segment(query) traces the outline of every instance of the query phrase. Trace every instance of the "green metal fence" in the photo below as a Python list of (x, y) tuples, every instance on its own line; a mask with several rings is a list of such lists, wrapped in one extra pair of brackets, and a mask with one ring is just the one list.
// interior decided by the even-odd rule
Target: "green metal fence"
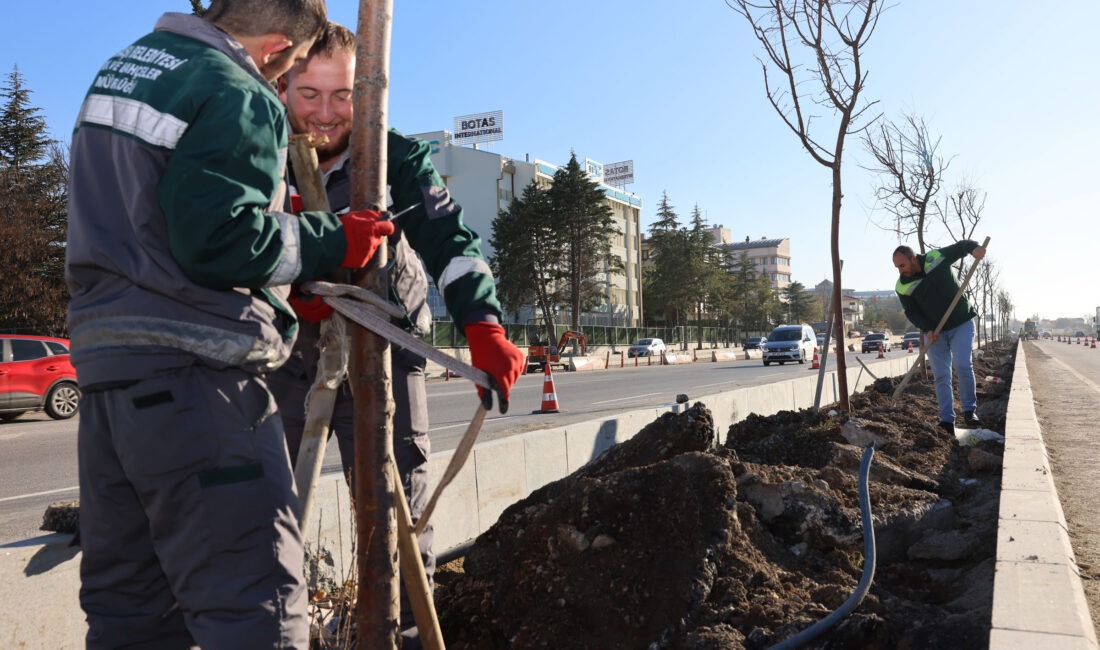
[[(672, 349), (690, 350), (700, 348), (700, 327), (696, 322), (684, 325), (664, 327), (584, 326), (580, 331), (588, 337), (588, 346), (628, 346), (641, 338), (660, 338)], [(746, 337), (767, 334), (742, 330), (732, 327), (704, 323), (701, 329), (702, 348), (708, 349), (739, 347)], [(431, 332), (422, 339), (435, 347), (466, 347), (467, 343), (458, 326), (451, 320), (435, 320)], [(548, 331), (543, 328), (536, 330), (527, 325), (516, 323), (503, 323), (508, 339), (522, 349), (531, 344), (548, 338)], [(571, 328), (567, 323), (558, 323), (556, 329), (558, 337)]]

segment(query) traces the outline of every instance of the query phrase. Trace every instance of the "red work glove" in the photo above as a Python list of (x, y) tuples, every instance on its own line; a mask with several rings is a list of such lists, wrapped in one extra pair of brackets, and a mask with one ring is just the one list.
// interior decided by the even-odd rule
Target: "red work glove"
[[(465, 325), (465, 335), (469, 343), (472, 365), (488, 373), (497, 382), (501, 402), (500, 409), (501, 413), (506, 413), (510, 390), (522, 372), (524, 363), (524, 354), (505, 337), (504, 330), (499, 324), (486, 322), (476, 322)], [(484, 389), (478, 386), (478, 393), (484, 400)]]
[(343, 226), (347, 241), (347, 247), (345, 257), (341, 265), (345, 268), (356, 269), (363, 268), (373, 256), (383, 238), (394, 233), (394, 224), (389, 221), (382, 220), (384, 214), (373, 210), (363, 210), (347, 213), (339, 217)]
[(289, 296), (288, 301), (300, 319), (309, 322), (319, 322), (332, 315), (335, 310), (325, 302), (321, 297), (313, 294), (304, 294), (300, 292), (297, 285), (292, 285)]

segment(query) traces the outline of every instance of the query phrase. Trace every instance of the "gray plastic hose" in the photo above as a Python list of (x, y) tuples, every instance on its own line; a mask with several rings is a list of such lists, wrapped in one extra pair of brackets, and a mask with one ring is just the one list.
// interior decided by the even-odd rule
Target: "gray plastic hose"
[(874, 452), (873, 446), (869, 446), (864, 449), (859, 472), (859, 497), (863, 530), (865, 562), (861, 579), (855, 590), (839, 608), (805, 630), (773, 646), (768, 650), (788, 650), (800, 647), (831, 627), (841, 620), (859, 605), (869, 589), (875, 572), (876, 550), (868, 486), (869, 472)]

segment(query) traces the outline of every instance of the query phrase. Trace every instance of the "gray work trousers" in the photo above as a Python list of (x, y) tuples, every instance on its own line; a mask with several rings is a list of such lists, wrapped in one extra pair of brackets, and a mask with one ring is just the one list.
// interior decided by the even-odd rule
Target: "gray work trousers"
[(78, 436), (82, 560), (80, 600), (88, 621), (87, 648), (307, 649), (309, 629), (303, 570), (303, 546), (295, 514), (297, 502), (283, 431), (271, 394), (262, 379), (239, 370), (194, 366), (124, 385), (89, 387), (81, 400)]
[[(395, 410), (393, 432), (394, 455), (414, 524), (423, 512), (429, 498), (427, 462), (430, 452), (429, 428), (424, 371), (424, 359), (395, 346), (391, 350), (391, 372)], [(282, 416), (292, 463), (296, 460), (304, 429), (306, 397), (316, 375), (316, 355), (295, 353), (283, 367), (267, 377)], [(353, 402), (348, 382), (344, 381), (338, 390), (330, 429), (337, 439), (345, 476), (351, 480), (354, 463), (354, 423)], [(430, 522), (417, 541), (430, 585), (434, 574), (435, 558), (432, 548), (433, 528)], [(412, 626), (412, 618), (402, 584), (402, 627)]]

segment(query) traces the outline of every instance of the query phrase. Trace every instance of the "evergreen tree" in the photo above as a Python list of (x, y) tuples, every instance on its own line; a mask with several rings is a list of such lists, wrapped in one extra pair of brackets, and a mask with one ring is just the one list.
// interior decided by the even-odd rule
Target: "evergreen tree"
[(45, 120), (38, 115), (40, 109), (30, 106), (30, 94), (16, 68), (8, 79), (8, 84), (0, 89), (0, 192), (0, 265), (6, 271), (5, 282), (0, 283), (0, 329), (23, 331), (51, 335), (64, 335), (68, 295), (64, 279), (67, 200), (67, 153), (48, 137)]
[(645, 297), (648, 317), (658, 316), (668, 323), (678, 323), (685, 319), (685, 310), (690, 309), (690, 296), (688, 292), (690, 280), (690, 270), (684, 261), (690, 257), (690, 244), (686, 230), (682, 228), (675, 210), (665, 191), (658, 205), (657, 218), (650, 226), (649, 249), (650, 263), (645, 272), (643, 293)]
[(551, 340), (556, 340), (555, 321), (554, 315), (564, 300), (562, 289), (565, 283), (563, 245), (561, 235), (553, 226), (551, 219), (553, 213), (548, 192), (532, 181), (525, 189), (521, 198), (514, 199), (507, 210), (501, 210), (493, 222), (491, 242), (494, 252), (489, 261), (497, 281), (497, 293), (505, 310), (518, 314), (524, 305), (534, 304), (543, 317)]
[(10, 167), (19, 170), (42, 160), (46, 155), (53, 141), (48, 137), (45, 119), (39, 115), (40, 109), (30, 106), (30, 90), (26, 88), (16, 65), (8, 76), (6, 85), (0, 88), (0, 101), (4, 102), (0, 115), (0, 167)]
[(812, 321), (818, 310), (814, 297), (801, 283), (796, 281), (791, 283), (782, 291), (783, 301), (786, 305), (787, 322), (793, 324)]
[(553, 212), (553, 226), (563, 239), (564, 267), (567, 282), (565, 291), (571, 312), (571, 328), (579, 331), (581, 314), (605, 303), (610, 277), (623, 272), (623, 260), (611, 252), (612, 241), (623, 235), (617, 226), (605, 195), (597, 183), (588, 177), (573, 154), (565, 167), (559, 169), (554, 176), (553, 184), (548, 191)]

